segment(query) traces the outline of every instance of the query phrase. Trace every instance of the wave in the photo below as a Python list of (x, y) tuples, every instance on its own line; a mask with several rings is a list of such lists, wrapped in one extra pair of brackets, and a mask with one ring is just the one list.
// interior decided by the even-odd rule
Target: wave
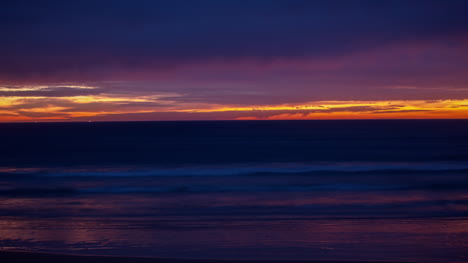
[(112, 187), (94, 188), (79, 191), (82, 193), (197, 193), (220, 192), (224, 193), (227, 192), (271, 192), (282, 191), (301, 192), (306, 191), (329, 190), (386, 190), (399, 189), (402, 187), (396, 186), (387, 186), (365, 185), (354, 185), (337, 184), (333, 185), (322, 185), (300, 186), (287, 185), (279, 186), (204, 186), (183, 186), (161, 187)]
[(354, 184), (327, 184), (305, 185), (291, 185), (261, 186), (243, 186), (239, 185), (223, 186), (216, 186), (210, 185), (200, 186), (178, 185), (159, 187), (147, 187), (143, 186), (139, 187), (113, 186), (89, 188), (84, 188), (80, 189), (76, 188), (19, 188), (3, 190), (0, 191), (0, 196), (40, 196), (63, 195), (90, 194), (127, 194), (150, 193), (199, 193), (254, 192), (301, 192), (324, 191), (381, 191), (416, 190), (420, 189), (425, 190), (447, 190), (468, 189), (468, 184), (449, 183), (445, 184), (436, 184), (390, 185)]
[(416, 184), (377, 184), (355, 183), (329, 183), (302, 185), (287, 184), (285, 181), (285, 184), (279, 185), (181, 185), (159, 186), (134, 186), (130, 187), (121, 185), (119, 186), (108, 186), (77, 188), (78, 187), (62, 188), (13, 188), (0, 190), (0, 196), (29, 197), (40, 197), (61, 196), (89, 194), (154, 194), (175, 193), (179, 194), (188, 193), (244, 193), (267, 192), (309, 192), (332, 191), (346, 192), (353, 191), (389, 191), (426, 190), (436, 191), (459, 190), (464, 190), (468, 189), (468, 184), (456, 182), (439, 184), (422, 183)]
[(78, 193), (78, 189), (68, 188), (14, 188), (10, 189), (6, 189), (0, 190), (0, 196), (10, 196), (17, 197), (22, 196), (29, 197), (52, 196), (57, 196), (74, 194)]
[(345, 173), (380, 172), (390, 171), (391, 172), (405, 171), (410, 172), (428, 172), (451, 171), (468, 171), (468, 163), (331, 163), (305, 164), (291, 163), (289, 164), (272, 164), (264, 165), (260, 164), (250, 165), (243, 164), (239, 165), (221, 166), (193, 166), (189, 167), (155, 168), (128, 167), (120, 168), (97, 168), (93, 167), (75, 169), (65, 168), (59, 169), (55, 168), (51, 169), (43, 168), (0, 168), (0, 174), (26, 174), (52, 176), (233, 176), (252, 175), (297, 174), (320, 173), (334, 173), (332, 172)]

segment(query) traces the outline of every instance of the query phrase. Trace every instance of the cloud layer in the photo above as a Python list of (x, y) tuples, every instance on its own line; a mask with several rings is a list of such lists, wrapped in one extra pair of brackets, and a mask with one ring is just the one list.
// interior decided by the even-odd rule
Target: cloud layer
[[(167, 119), (272, 118), (276, 116), (287, 118), (314, 118), (325, 112), (279, 112), (275, 115), (259, 115), (220, 112), (188, 114), (185, 110), (200, 110), (216, 108), (271, 107), (330, 101), (341, 101), (344, 109), (352, 101), (373, 101), (377, 102), (445, 100), (468, 100), (468, 19), (464, 12), (468, 9), (468, 2), (463, 0), (433, 1), (339, 1), (271, 0), (211, 1), (82, 1), (68, 2), (48, 0), (44, 1), (3, 1), (0, 5), (0, 30), (3, 36), (0, 45), (0, 103), (2, 120), (12, 120), (11, 116), (23, 116), (18, 119), (29, 120), (46, 118), (71, 119), (93, 116), (114, 116), (118, 110), (121, 118)], [(406, 112), (406, 116), (425, 116), (420, 109), (401, 109), (401, 113)], [(377, 107), (365, 104), (357, 107)], [(375, 109), (383, 114), (384, 108)], [(167, 113), (155, 114), (156, 110)]]

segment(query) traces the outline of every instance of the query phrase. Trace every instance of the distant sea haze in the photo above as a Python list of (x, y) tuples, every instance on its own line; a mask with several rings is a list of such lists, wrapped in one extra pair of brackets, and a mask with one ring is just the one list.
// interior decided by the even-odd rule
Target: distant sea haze
[(352, 121), (236, 121), (168, 122), (36, 123), (0, 124), (2, 143), (0, 157), (0, 245), (2, 249), (98, 255), (115, 255), (184, 258), (370, 260), (426, 262), (467, 262), (468, 218), (468, 120), (356, 120)]

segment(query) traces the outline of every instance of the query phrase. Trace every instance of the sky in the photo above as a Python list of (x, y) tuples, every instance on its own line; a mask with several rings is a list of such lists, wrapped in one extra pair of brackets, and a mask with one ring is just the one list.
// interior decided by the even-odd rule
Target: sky
[(3, 0), (0, 4), (0, 122), (65, 121), (227, 120), (332, 119), (403, 119), (468, 118), (468, 1), (464, 0), (322, 0), (247, 0), (87, 1), (35, 1)]

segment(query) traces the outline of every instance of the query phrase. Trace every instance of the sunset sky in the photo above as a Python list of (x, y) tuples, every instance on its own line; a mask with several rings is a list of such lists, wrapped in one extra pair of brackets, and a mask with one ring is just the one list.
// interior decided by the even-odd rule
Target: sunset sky
[(0, 2), (0, 122), (33, 121), (118, 121), (173, 120), (333, 119), (468, 118), (468, 0), (414, 0), (370, 1), (229, 0), (105, 1), (31, 1), (9, 0)]

